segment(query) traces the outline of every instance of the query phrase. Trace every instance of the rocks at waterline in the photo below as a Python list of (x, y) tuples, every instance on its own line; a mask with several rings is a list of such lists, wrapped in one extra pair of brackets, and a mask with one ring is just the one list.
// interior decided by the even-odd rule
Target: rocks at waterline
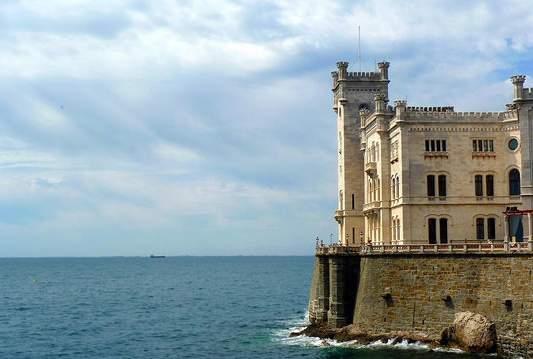
[(455, 314), (455, 318), (453, 324), (449, 327), (444, 329), (441, 336), (441, 344), (448, 345), (456, 345), (461, 349), (469, 352), (488, 353), (495, 352), (497, 340), (496, 329), (495, 324), (482, 315), (471, 312), (460, 312)]

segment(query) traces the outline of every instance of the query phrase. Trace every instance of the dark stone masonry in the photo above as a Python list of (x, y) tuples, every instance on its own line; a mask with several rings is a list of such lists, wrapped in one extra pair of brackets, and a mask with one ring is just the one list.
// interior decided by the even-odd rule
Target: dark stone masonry
[[(317, 254), (310, 294), (309, 313), (312, 328), (320, 328), (324, 336), (335, 337), (334, 333), (355, 333), (345, 338), (390, 338), (399, 337), (423, 341), (437, 345), (443, 345), (443, 334), (453, 324), (456, 313), (469, 312), (480, 314), (495, 324), (497, 339), (496, 349), (499, 355), (506, 357), (516, 357), (533, 358), (533, 292), (532, 288), (533, 252), (517, 253), (497, 253), (475, 254), (430, 253), (422, 254), (399, 253), (393, 254)], [(310, 329), (307, 334), (318, 333)]]

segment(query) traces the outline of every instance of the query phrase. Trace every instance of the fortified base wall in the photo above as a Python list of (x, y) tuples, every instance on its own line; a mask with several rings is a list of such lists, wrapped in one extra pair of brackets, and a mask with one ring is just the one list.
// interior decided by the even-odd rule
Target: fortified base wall
[(317, 255), (309, 305), (310, 321), (338, 328), (351, 323), (369, 334), (382, 335), (399, 331), (416, 334), (424, 333), (432, 340), (439, 341), (443, 329), (451, 325), (457, 312), (470, 311), (484, 315), (495, 323), (498, 339), (498, 352), (505, 356), (520, 356), (533, 359), (533, 290), (532, 286), (533, 252), (526, 253), (462, 254), (371, 254)]

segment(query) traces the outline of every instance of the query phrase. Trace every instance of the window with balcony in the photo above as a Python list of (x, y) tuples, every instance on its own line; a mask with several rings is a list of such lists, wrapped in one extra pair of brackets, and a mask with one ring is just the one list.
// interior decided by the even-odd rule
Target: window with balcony
[(496, 218), (492, 217), (487, 218), (476, 218), (475, 225), (476, 223), (476, 240), (483, 240), (486, 238), (489, 240), (496, 240)]
[(444, 244), (448, 243), (448, 218), (442, 217), (440, 218), (428, 218), (428, 244)]

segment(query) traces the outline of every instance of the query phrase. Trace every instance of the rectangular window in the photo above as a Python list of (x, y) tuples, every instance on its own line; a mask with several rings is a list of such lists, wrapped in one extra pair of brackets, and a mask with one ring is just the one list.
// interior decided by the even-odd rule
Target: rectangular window
[(425, 151), (428, 152), (443, 152), (447, 151), (446, 140), (434, 139), (430, 140), (425, 140)]
[(491, 197), (494, 196), (494, 176), (492, 175), (487, 175), (486, 178), (486, 188), (487, 196)]
[(491, 240), (495, 240), (496, 238), (496, 233), (495, 235), (496, 229), (496, 222), (495, 218), (489, 218), (487, 219), (488, 239)]
[(446, 176), (444, 175), (439, 175), (438, 178), (438, 185), (439, 197), (446, 197), (447, 195), (446, 180)]
[(476, 237), (478, 240), (482, 240), (485, 238), (484, 233), (484, 219), (482, 218), (477, 218), (476, 221)]
[(475, 194), (478, 198), (479, 197), (483, 196), (483, 176), (481, 175), (476, 175), (475, 178)]
[(352, 210), (355, 209), (355, 196), (356, 195), (352, 194), (351, 199), (351, 206)]
[(355, 228), (352, 227), (352, 243), (355, 244)]
[(430, 197), (434, 197), (435, 195), (435, 176), (433, 175), (428, 175), (427, 178), (427, 195)]
[(490, 139), (474, 139), (472, 143), (473, 145), (473, 149), (472, 147), (473, 152), (494, 152), (494, 140)]
[(440, 218), (439, 221), (439, 225), (440, 243), (442, 244), (444, 244), (448, 243), (448, 235), (447, 226), (448, 220), (445, 218)]
[(431, 244), (435, 244), (437, 243), (436, 232), (436, 219), (434, 218), (429, 218), (428, 221), (428, 235), (429, 243)]

